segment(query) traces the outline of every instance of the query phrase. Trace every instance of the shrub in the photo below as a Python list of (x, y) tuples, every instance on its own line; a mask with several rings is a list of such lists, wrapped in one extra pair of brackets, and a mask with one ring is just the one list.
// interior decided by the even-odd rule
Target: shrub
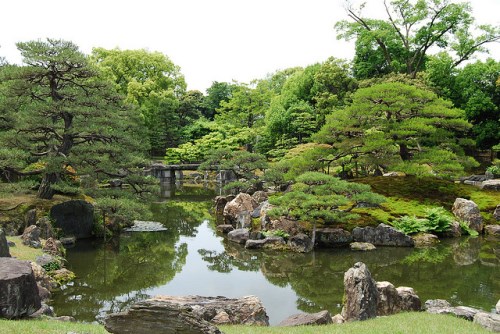
[(436, 207), (427, 209), (425, 218), (418, 218), (415, 216), (404, 216), (392, 222), (393, 227), (397, 229), (406, 234), (412, 234), (422, 232), (443, 232), (449, 229), (450, 226), (454, 219), (448, 214), (444, 208), (440, 207)]

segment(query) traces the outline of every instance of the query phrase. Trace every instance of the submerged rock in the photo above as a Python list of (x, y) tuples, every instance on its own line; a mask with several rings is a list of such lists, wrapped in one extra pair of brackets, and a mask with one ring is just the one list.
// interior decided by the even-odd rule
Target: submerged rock
[(350, 245), (350, 249), (356, 251), (368, 251), (375, 250), (376, 248), (373, 244), (365, 242), (352, 242)]
[(415, 247), (427, 247), (432, 246), (438, 243), (439, 243), (439, 239), (436, 235), (428, 233), (418, 233), (412, 237), (415, 243)]

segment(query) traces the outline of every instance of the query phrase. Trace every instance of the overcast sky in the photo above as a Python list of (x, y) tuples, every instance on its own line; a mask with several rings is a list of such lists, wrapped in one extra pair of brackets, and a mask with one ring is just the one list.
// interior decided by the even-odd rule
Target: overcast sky
[[(342, 0), (111, 0), (3, 0), (0, 9), (0, 56), (6, 57), (9, 62), (20, 63), (20, 56), (15, 46), (15, 42), (49, 38), (60, 38), (73, 41), (87, 54), (95, 47), (130, 49), (145, 49), (164, 53), (177, 65), (181, 67), (189, 89), (197, 89), (203, 92), (215, 81), (226, 82), (233, 80), (248, 82), (280, 69), (297, 66), (305, 66), (326, 60), (330, 56), (351, 59), (354, 52), (352, 44), (336, 40), (335, 22), (346, 18)], [(500, 24), (500, 0), (471, 0), (478, 23)], [(370, 0), (366, 13), (376, 14), (383, 4), (383, 0)], [(500, 60), (500, 45), (491, 48), (491, 57)]]

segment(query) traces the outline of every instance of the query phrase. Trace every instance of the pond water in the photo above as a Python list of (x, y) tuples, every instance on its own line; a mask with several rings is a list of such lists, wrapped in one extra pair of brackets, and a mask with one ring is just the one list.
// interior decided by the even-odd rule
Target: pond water
[(104, 243), (100, 240), (79, 241), (75, 247), (67, 250), (68, 268), (76, 273), (77, 279), (53, 294), (52, 305), (58, 315), (70, 315), (81, 321), (93, 322), (102, 320), (106, 314), (124, 310), (136, 302), (159, 294), (240, 297), (247, 295), (257, 295), (265, 305), (271, 324), (275, 324), (292, 314), (300, 312), (316, 312), (326, 309), (335, 314), (341, 311), (344, 272), (359, 260), (366, 263), (376, 281), (389, 281), (396, 286), (412, 286), (423, 302), (428, 299), (445, 299), (456, 305), (465, 305), (491, 311), (500, 297), (500, 246), (498, 241), (481, 238), (467, 238), (444, 240), (436, 247), (424, 249), (398, 248), (379, 248), (372, 252), (353, 252), (347, 249), (319, 250), (306, 254), (251, 250), (229, 242), (216, 232), (213, 220), (209, 213), (214, 193), (205, 189), (184, 187), (172, 193), (176, 195), (167, 201), (153, 204), (156, 221), (162, 222), (168, 229), (162, 232), (135, 232), (122, 234), (119, 239)]

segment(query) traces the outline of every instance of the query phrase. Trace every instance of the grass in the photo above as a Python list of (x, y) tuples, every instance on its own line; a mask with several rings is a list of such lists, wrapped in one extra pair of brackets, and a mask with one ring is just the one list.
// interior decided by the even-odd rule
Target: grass
[[(449, 334), (482, 334), (491, 333), (474, 323), (448, 315), (436, 315), (423, 312), (415, 312), (411, 313), (403, 313), (387, 317), (382, 317), (366, 321), (348, 323), (340, 325), (289, 327), (226, 326), (219, 326), (220, 330), (227, 334), (325, 334), (329, 333), (344, 334), (352, 333), (389, 334)], [(0, 333), (45, 334), (65, 334), (69, 332), (91, 334), (108, 333), (102, 325), (76, 323), (62, 322), (50, 320), (0, 320)]]
[(386, 196), (387, 200), (380, 208), (370, 209), (359, 209), (353, 210), (362, 216), (361, 221), (361, 225), (376, 225), (381, 222), (386, 223), (405, 215), (411, 216), (424, 217), (426, 209), (434, 207), (443, 207), (451, 213), (451, 209), (455, 199), (460, 197), (474, 201), (478, 206), (485, 222), (491, 224), (495, 224), (496, 222), (492, 215), (497, 204), (500, 203), (500, 191), (487, 191), (473, 186), (461, 184), (435, 178), (395, 177), (369, 177), (371, 178), (356, 179), (355, 182), (369, 184), (374, 192), (381, 194)]
[(387, 317), (382, 317), (371, 320), (359, 322), (354, 322), (338, 325), (313, 326), (291, 327), (261, 327), (239, 326), (220, 326), (219, 328), (226, 334), (325, 334), (329, 333), (342, 334), (346, 334), (350, 333), (355, 334), (361, 333), (380, 334), (437, 334), (467, 334), (492, 333), (471, 322), (448, 315), (435, 315), (424, 312), (415, 312), (413, 313), (403, 313)]
[(22, 244), (20, 236), (7, 236), (7, 240), (15, 243), (17, 245), (14, 247), (9, 247), (9, 249), (11, 256), (16, 258), (20, 260), (24, 260), (35, 261), (37, 256), (41, 256), (43, 253), (41, 249), (36, 249)]
[(70, 332), (81, 334), (95, 334), (108, 333), (103, 326), (99, 325), (65, 322), (50, 320), (4, 320), (0, 319), (0, 333), (18, 334), (66, 334)]

